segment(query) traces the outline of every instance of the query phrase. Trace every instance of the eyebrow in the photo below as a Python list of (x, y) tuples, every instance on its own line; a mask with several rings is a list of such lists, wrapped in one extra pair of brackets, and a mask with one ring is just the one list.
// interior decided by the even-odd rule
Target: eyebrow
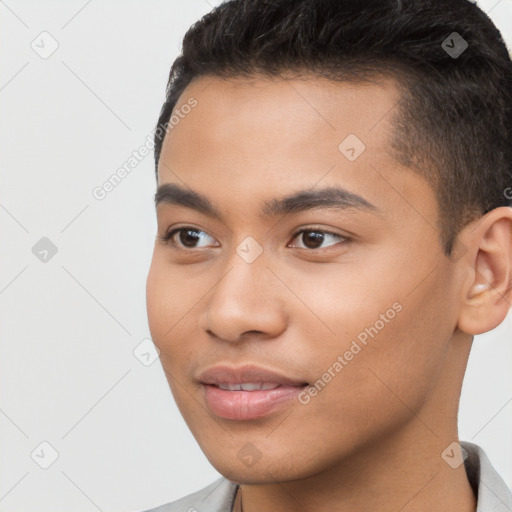
[[(272, 199), (264, 202), (260, 213), (260, 217), (273, 217), (316, 209), (332, 209), (341, 210), (354, 209), (376, 214), (382, 213), (379, 208), (362, 197), (339, 186), (331, 186), (326, 188), (301, 190), (284, 197)], [(182, 187), (173, 183), (167, 183), (159, 186), (154, 197), (155, 205), (164, 204), (180, 206), (192, 209), (209, 216), (222, 220), (222, 213), (210, 201), (205, 195)]]

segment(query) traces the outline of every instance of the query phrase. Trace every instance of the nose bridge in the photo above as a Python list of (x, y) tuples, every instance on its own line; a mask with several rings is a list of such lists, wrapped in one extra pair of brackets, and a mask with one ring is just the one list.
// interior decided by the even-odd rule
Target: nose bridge
[(268, 334), (275, 334), (282, 328), (284, 320), (280, 300), (275, 296), (277, 288), (273, 282), (274, 277), (267, 267), (268, 261), (259, 243), (253, 237), (247, 237), (237, 246), (226, 262), (225, 270), (217, 283), (213, 288), (206, 306), (203, 328), (213, 333), (218, 337), (229, 340), (236, 340), (246, 331), (258, 331)]
[(263, 247), (253, 236), (246, 236), (234, 249), (227, 260), (226, 266), (227, 272), (224, 276), (217, 292), (222, 293), (226, 290), (230, 296), (242, 300), (253, 297), (256, 291), (255, 287), (258, 282), (263, 284), (268, 281), (268, 276), (269, 270), (267, 269), (268, 259), (264, 253)]

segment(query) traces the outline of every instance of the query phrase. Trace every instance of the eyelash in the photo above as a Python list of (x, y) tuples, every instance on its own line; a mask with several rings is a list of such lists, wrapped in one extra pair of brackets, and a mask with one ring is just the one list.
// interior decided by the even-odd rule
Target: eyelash
[[(187, 230), (206, 233), (202, 230), (191, 226), (184, 226), (172, 230), (157, 238), (165, 245), (170, 246), (178, 250), (189, 252), (196, 250), (206, 249), (204, 248), (185, 248), (181, 246), (173, 240), (174, 235), (182, 231), (187, 231)], [(320, 233), (326, 235), (331, 235), (340, 238), (343, 244), (352, 241), (349, 237), (330, 231), (318, 228), (314, 226), (309, 226), (296, 231), (292, 236), (292, 241), (299, 235), (305, 233)], [(300, 247), (297, 248), (309, 251), (316, 251), (327, 250), (338, 244), (334, 244), (325, 248), (316, 248), (312, 249)]]

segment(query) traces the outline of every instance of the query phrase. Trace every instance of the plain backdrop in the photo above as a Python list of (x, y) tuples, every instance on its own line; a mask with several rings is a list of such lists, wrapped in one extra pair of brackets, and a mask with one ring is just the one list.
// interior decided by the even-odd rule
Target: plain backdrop
[[(143, 159), (124, 180), (101, 201), (91, 193), (111, 176), (144, 142), (154, 127), (163, 100), (168, 73), (187, 28), (215, 4), (202, 0), (84, 0), (50, 1), (6, 0), (0, 2), (0, 138), (1, 142), (0, 219), (2, 238), (0, 278), (0, 512), (139, 511), (177, 499), (204, 486), (219, 476), (203, 455), (178, 412), (158, 359), (149, 365), (145, 286), (156, 230), (153, 198), (155, 183), (152, 154)], [(508, 484), (512, 486), (512, 322), (510, 314), (499, 328), (475, 339), (463, 390), (460, 411), (460, 438), (481, 445)], [(478, 4), (490, 13), (507, 40), (512, 43), (512, 0), (489, 0)]]

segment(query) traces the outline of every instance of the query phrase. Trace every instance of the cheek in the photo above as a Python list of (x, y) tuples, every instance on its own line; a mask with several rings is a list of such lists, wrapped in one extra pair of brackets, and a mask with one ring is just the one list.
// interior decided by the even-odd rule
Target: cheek
[(179, 269), (171, 269), (169, 264), (165, 262), (164, 256), (155, 251), (147, 279), (146, 288), (146, 301), (148, 321), (153, 340), (162, 351), (164, 346), (172, 340), (174, 332), (180, 327), (187, 314), (191, 314), (194, 307), (200, 300), (202, 293), (196, 286), (187, 286), (187, 279)]
[(177, 335), (183, 327), (187, 312), (191, 307), (187, 304), (191, 301), (189, 297), (183, 296), (186, 289), (177, 282), (176, 274), (170, 272), (168, 267), (155, 250), (146, 283), (146, 303), (149, 328), (153, 342), (160, 352), (160, 361), (177, 406), (182, 414), (186, 412), (180, 392), (181, 387), (179, 382), (182, 380), (175, 370), (184, 367), (188, 357), (187, 344), (178, 339)]
[(155, 252), (147, 278), (146, 289), (146, 300), (149, 330), (153, 341), (160, 352), (160, 360), (167, 379), (180, 411), (184, 416), (183, 404), (188, 399), (183, 387), (187, 383), (184, 376), (196, 360), (198, 347), (196, 340), (200, 340), (198, 321), (198, 309), (202, 304), (201, 300), (205, 294), (203, 286), (191, 285), (192, 276), (176, 267), (171, 267), (165, 259), (165, 254)]
[(352, 402), (354, 409), (361, 413), (366, 408), (377, 412), (391, 421), (393, 415), (409, 420), (412, 412), (417, 414), (431, 397), (446, 362), (447, 352), (452, 331), (449, 325), (440, 323), (439, 306), (428, 296), (421, 301), (402, 299), (403, 310), (373, 338), (368, 340), (368, 345), (361, 353), (358, 362), (354, 364), (346, 374), (346, 385), (359, 397), (356, 403)]
[(146, 283), (146, 303), (149, 327), (153, 341), (161, 351), (161, 344), (166, 331), (172, 326), (169, 311), (171, 306), (169, 294), (171, 289), (168, 285), (165, 273), (160, 272), (158, 266), (153, 259)]
[[(411, 293), (411, 282), (415, 282), (415, 275), (398, 276), (388, 272), (380, 275), (352, 276), (345, 274), (344, 279), (315, 280), (322, 292), (316, 294), (310, 290), (308, 306), (321, 317), (322, 323), (313, 315), (309, 315), (301, 324), (303, 346), (299, 353), (309, 353), (309, 360), (318, 383), (316, 394), (305, 398), (312, 413), (336, 418), (355, 434), (366, 425), (402, 421), (410, 417), (410, 408), (419, 411), (440, 375), (453, 329), (447, 314), (447, 299), (444, 295), (446, 280), (441, 274), (434, 275)], [(381, 418), (382, 422), (368, 422), (368, 411)], [(329, 326), (330, 334), (321, 324)], [(328, 334), (320, 337), (319, 333)]]

